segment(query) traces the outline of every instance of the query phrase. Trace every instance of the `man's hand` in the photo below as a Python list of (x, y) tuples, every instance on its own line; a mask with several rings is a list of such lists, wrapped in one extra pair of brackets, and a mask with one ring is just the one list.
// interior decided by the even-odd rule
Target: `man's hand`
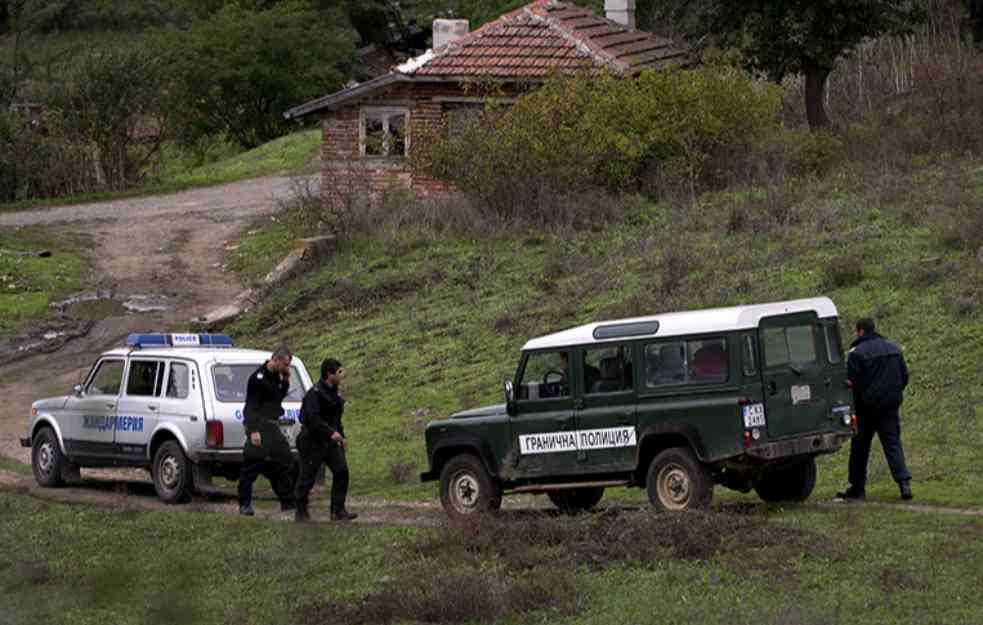
[(344, 444), (344, 440), (340, 433), (339, 432), (335, 432), (331, 435), (330, 440), (333, 442), (340, 444)]
[(283, 379), (289, 381), (291, 377), (291, 368), (289, 367), (285, 367), (281, 373)]
[(260, 447), (262, 443), (261, 434), (258, 432), (252, 432), (250, 435), (250, 440), (253, 446)]

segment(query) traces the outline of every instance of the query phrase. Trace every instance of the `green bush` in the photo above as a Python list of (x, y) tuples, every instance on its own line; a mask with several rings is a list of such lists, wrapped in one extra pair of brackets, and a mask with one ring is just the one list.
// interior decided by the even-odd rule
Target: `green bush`
[(481, 115), (473, 116), (458, 135), (449, 137), (442, 127), (432, 129), (432, 135), (416, 142), (413, 158), (416, 166), (440, 179), (453, 182), (473, 200), (507, 218), (550, 217), (559, 198), (599, 187), (617, 191), (635, 190), (643, 187), (643, 178), (655, 178), (657, 192), (685, 182), (694, 193), (711, 154), (726, 146), (744, 146), (775, 125), (778, 100), (776, 87), (757, 83), (749, 74), (727, 67), (709, 67), (696, 70), (649, 71), (632, 80), (606, 75), (556, 77), (534, 91), (517, 99), (511, 106), (492, 105)]

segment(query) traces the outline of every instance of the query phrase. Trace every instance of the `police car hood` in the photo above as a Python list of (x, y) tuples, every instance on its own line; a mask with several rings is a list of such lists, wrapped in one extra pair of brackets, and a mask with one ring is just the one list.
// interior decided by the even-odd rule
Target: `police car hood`
[(64, 408), (71, 396), (62, 396), (46, 398), (33, 402), (32, 406), (36, 408), (40, 411), (45, 411), (56, 410)]
[(451, 415), (451, 419), (457, 419), (507, 415), (506, 404), (502, 403), (464, 411), (458, 412)]

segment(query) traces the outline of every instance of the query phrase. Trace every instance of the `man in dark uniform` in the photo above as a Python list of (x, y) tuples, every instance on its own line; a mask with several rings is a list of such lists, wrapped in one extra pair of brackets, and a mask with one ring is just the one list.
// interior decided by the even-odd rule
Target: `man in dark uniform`
[(281, 503), (281, 510), (285, 511), (294, 509), (293, 494), (294, 485), (290, 470), (293, 460), (289, 443), (280, 429), (279, 418), (283, 414), (282, 401), (289, 392), (292, 354), (286, 346), (280, 346), (269, 359), (250, 376), (247, 385), (244, 414), (244, 423), (246, 438), (238, 487), (240, 514), (254, 516), (254, 511), (251, 505), (253, 484), (260, 474), (265, 475), (270, 481)]
[(902, 499), (913, 499), (910, 485), (911, 475), (906, 465), (900, 434), (900, 407), (903, 401), (903, 392), (908, 382), (908, 370), (900, 348), (876, 333), (874, 321), (864, 317), (856, 322), (856, 339), (851, 346), (848, 361), (848, 378), (852, 385), (858, 421), (858, 434), (852, 439), (849, 463), (849, 488), (837, 496), (846, 499), (860, 499), (864, 497), (868, 462), (873, 436), (877, 432), (894, 480), (898, 483)]
[(345, 375), (341, 363), (333, 359), (325, 359), (321, 366), (321, 379), (307, 393), (303, 401), (300, 416), (302, 428), (297, 440), (297, 446), (300, 457), (300, 476), (297, 482), (295, 494), (296, 508), (296, 520), (300, 522), (309, 521), (308, 497), (322, 463), (326, 464), (332, 473), (331, 502), (331, 520), (350, 521), (358, 516), (347, 511), (345, 505), (349, 481), (349, 475), (346, 457), (347, 442), (342, 422), (345, 402), (338, 389)]

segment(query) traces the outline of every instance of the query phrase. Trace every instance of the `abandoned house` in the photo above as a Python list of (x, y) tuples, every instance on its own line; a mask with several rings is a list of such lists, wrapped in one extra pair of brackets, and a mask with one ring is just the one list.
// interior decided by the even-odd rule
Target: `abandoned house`
[(686, 49), (663, 37), (635, 29), (634, 0), (606, 0), (606, 16), (602, 18), (584, 7), (555, 0), (538, 0), (469, 32), (466, 20), (435, 20), (432, 49), (393, 68), (386, 74), (291, 109), (286, 113), (287, 119), (320, 114), (323, 133), (321, 197), (327, 207), (345, 207), (358, 198), (375, 197), (391, 185), (398, 185), (424, 197), (445, 193), (449, 186), (412, 170), (407, 159), (415, 138), (444, 123), (450, 133), (470, 114), (483, 108), (484, 99), (475, 95), (474, 84), (492, 81), (507, 101), (555, 73), (569, 73), (598, 67), (627, 77), (647, 69), (675, 66), (687, 63)]

